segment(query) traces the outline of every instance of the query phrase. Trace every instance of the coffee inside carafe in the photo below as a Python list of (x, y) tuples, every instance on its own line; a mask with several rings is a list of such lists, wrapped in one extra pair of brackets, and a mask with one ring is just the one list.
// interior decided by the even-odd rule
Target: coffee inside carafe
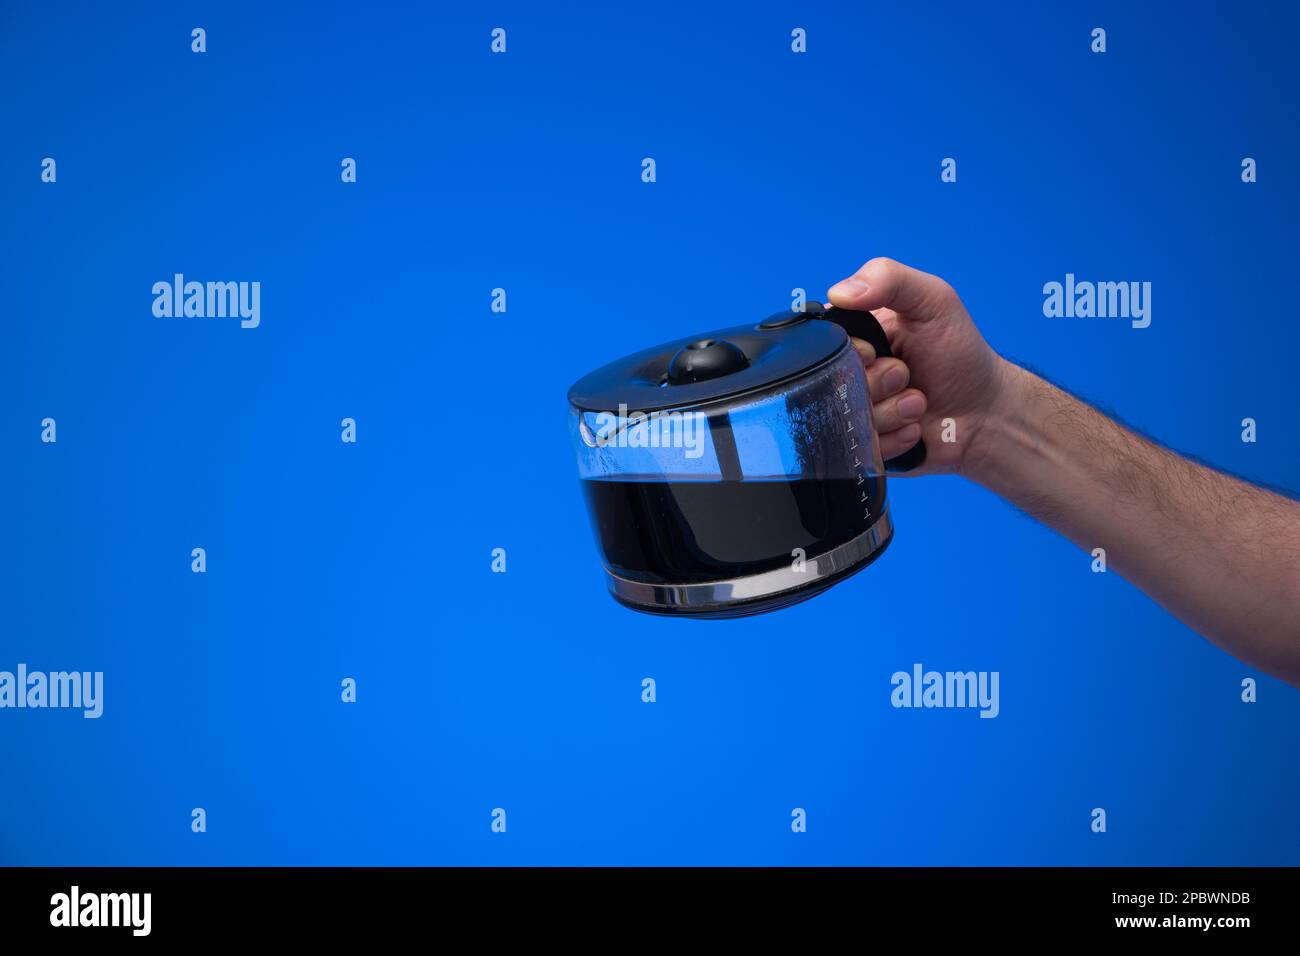
[(782, 478), (731, 480), (666, 480), (662, 477), (621, 476), (609, 479), (588, 479), (581, 482), (592, 523), (608, 569), (628, 579), (653, 583), (693, 583), (728, 579), (793, 566), (800, 559), (839, 546), (865, 532), (883, 507), (885, 482), (882, 477), (844, 478)]

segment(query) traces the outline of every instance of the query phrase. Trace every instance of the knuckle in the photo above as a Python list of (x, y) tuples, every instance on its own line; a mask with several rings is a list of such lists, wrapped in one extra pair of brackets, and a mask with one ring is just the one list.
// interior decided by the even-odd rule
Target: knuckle
[(936, 286), (934, 294), (936, 301), (936, 305), (943, 308), (949, 308), (960, 304), (960, 298), (954, 287), (944, 280), (939, 280)]
[(896, 279), (902, 267), (898, 261), (888, 257), (877, 257), (868, 261), (859, 272), (869, 274), (878, 282), (888, 282)]

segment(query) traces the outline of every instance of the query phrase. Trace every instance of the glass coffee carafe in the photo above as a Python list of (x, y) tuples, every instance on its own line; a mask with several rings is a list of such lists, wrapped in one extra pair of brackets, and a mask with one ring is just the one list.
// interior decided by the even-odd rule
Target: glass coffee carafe
[[(888, 544), (893, 533), (887, 507), (885, 474), (871, 420), (871, 404), (861, 360), (849, 341), (849, 332), (872, 341), (879, 354), (888, 354), (888, 344), (873, 316), (810, 304), (803, 310), (666, 344), (621, 359), (584, 377), (569, 391), (570, 423), (583, 491), (611, 593), (620, 603), (645, 612), (706, 617), (731, 617), (773, 610), (808, 598), (869, 564)], [(914, 467), (924, 453), (923, 447), (905, 462), (891, 462), (891, 467)]]

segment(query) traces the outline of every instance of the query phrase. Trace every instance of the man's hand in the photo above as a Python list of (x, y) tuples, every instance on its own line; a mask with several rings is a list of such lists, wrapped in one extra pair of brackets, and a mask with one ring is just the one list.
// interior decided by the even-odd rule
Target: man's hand
[[(885, 330), (896, 358), (876, 360), (873, 348), (865, 342), (853, 340), (865, 363), (882, 456), (888, 460), (910, 449), (923, 434), (928, 448), (925, 465), (910, 474), (964, 471), (982, 427), (1004, 391), (1005, 381), (1014, 370), (983, 339), (955, 291), (944, 280), (882, 257), (867, 262), (856, 274), (836, 284), (827, 294), (833, 306), (872, 312)], [(943, 420), (952, 418), (955, 441), (942, 442)]]
[[(834, 305), (874, 312), (887, 334), (897, 359), (876, 359), (869, 345), (856, 342), (865, 362), (883, 457), (892, 458), (914, 445), (922, 427), (927, 445), (927, 463), (916, 473), (961, 472), (1068, 537), (1086, 551), (1104, 547), (1109, 564), (1189, 625), (1237, 657), (1300, 686), (1300, 503), (1196, 463), (1151, 443), (1049, 383), (997, 356), (982, 338), (956, 294), (944, 281), (887, 259), (874, 259), (829, 291)], [(944, 418), (955, 423), (955, 442), (942, 441)]]

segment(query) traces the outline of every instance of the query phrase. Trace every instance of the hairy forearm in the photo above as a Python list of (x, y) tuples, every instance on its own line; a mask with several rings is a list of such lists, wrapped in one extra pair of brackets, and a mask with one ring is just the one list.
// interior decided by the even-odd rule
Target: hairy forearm
[(1055, 529), (1086, 550), (1105, 549), (1107, 563), (1189, 625), (1235, 656), (1300, 686), (1300, 503), (1199, 465), (1151, 443), (1033, 374), (1004, 362), (1003, 384), (997, 406), (981, 423), (963, 470), (968, 476)]

